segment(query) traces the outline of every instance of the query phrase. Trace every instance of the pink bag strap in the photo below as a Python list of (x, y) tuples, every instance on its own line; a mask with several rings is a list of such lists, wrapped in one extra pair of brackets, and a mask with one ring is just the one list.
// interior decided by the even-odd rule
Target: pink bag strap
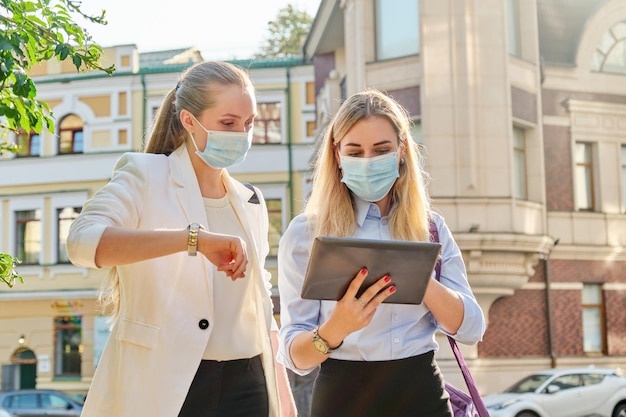
[[(489, 414), (476, 386), (472, 376), (461, 352), (456, 342), (457, 341), (448, 335), (448, 340), (465, 381), (476, 410), (480, 417), (489, 417)], [(439, 236), (437, 227), (435, 223), (431, 220), (429, 228), (431, 239), (434, 242), (439, 242)], [(435, 266), (436, 278), (439, 282), (441, 272), (442, 262), (440, 257)]]

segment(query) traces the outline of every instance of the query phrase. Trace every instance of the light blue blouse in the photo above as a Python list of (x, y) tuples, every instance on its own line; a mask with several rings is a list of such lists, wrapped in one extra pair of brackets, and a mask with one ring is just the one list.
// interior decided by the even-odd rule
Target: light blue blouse
[[(376, 361), (402, 359), (439, 349), (434, 337), (437, 330), (447, 334), (438, 324), (428, 309), (423, 305), (404, 305), (383, 303), (378, 308), (372, 320), (368, 326), (347, 336), (341, 347), (330, 355), (335, 359), (358, 361)], [(278, 256), (278, 284), (280, 296), (281, 314), (280, 342), (277, 357), (278, 361), (298, 374), (305, 375), (314, 369), (296, 369), (289, 352), (292, 341), (299, 333), (311, 330), (328, 320), (336, 302), (301, 299), (300, 294), (314, 237), (305, 216), (301, 214), (293, 219), (280, 241)], [(485, 319), (469, 285), (461, 253), (442, 217), (433, 212), (433, 219), (438, 229), (442, 252), (441, 283), (458, 293), (464, 303), (464, 319), (456, 335), (450, 335), (461, 343), (474, 344), (481, 340), (485, 330)], [(378, 206), (356, 198), (358, 228), (354, 237), (373, 239), (390, 240), (388, 218), (381, 216)]]

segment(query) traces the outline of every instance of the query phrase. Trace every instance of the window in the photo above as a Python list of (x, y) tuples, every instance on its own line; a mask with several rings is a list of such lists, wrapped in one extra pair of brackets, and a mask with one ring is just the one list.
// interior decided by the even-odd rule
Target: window
[(23, 394), (17, 394), (9, 396), (3, 404), (3, 406), (7, 408), (20, 409), (36, 409), (38, 406), (37, 397), (37, 393), (25, 393)]
[(42, 408), (46, 410), (70, 410), (73, 408), (71, 403), (65, 399), (58, 395), (49, 393), (40, 393), (41, 404)]
[(601, 285), (596, 285), (584, 284), (582, 292), (582, 300), (583, 350), (587, 353), (602, 353), (606, 352), (604, 313), (604, 306)]
[(521, 200), (527, 200), (526, 165), (526, 156), (525, 135), (525, 131), (518, 127), (513, 127), (513, 149), (514, 179), (514, 197)]
[(81, 118), (74, 114), (70, 114), (62, 119), (59, 124), (59, 154), (67, 154), (82, 153), (83, 151), (84, 140), (83, 133), (83, 122)]
[(66, 207), (61, 209), (57, 209), (58, 231), (58, 263), (70, 263), (67, 251), (67, 246), (66, 244), (70, 226), (80, 213), (82, 207)]
[(591, 68), (595, 71), (626, 74), (626, 22), (619, 22), (610, 29), (602, 36), (594, 54)]
[(54, 372), (55, 376), (63, 376), (80, 377), (81, 373), (82, 351), (83, 351), (82, 342), (82, 328), (81, 324), (82, 318), (79, 316), (65, 316), (63, 317), (55, 317), (54, 322), (55, 346), (55, 357)]
[(145, 143), (154, 129), (158, 112), (163, 101), (163, 97), (148, 97), (146, 105), (147, 106), (146, 115), (147, 116), (146, 125), (148, 128), (146, 132), (142, 136), (142, 149), (145, 145)]
[(376, 50), (377, 60), (383, 60), (419, 54), (420, 50), (420, 33), (418, 5), (418, 0), (397, 0), (393, 1), (383, 0), (376, 0)]
[(278, 244), (283, 232), (282, 199), (266, 199), (266, 203), (268, 211), (269, 221), (269, 236), (268, 236), (270, 248), (269, 256), (277, 256), (278, 252)]
[(316, 102), (315, 86), (315, 82), (310, 81), (312, 82), (306, 82), (305, 87), (305, 104), (308, 105), (314, 105)]
[(507, 0), (506, 3), (507, 15), (508, 49), (509, 54), (517, 57), (521, 57), (521, 49), (520, 28), (519, 9), (518, 0)]
[(316, 121), (307, 121), (306, 124), (306, 136), (309, 137), (315, 137), (316, 125)]
[(563, 375), (554, 379), (550, 385), (554, 385), (558, 386), (561, 390), (573, 388), (578, 387), (583, 385), (581, 376), (577, 374), (566, 374), (568, 375)]
[(597, 374), (581, 374), (582, 379), (585, 386), (595, 385), (599, 384), (603, 381), (606, 376), (607, 375), (599, 373)]
[(34, 210), (16, 211), (16, 254), (17, 258), (21, 260), (22, 264), (39, 264), (42, 247), (41, 236), (41, 209)]
[(419, 145), (423, 144), (424, 143), (423, 138), (422, 128), (420, 119), (414, 119), (411, 124), (410, 127), (410, 132), (414, 142)]
[(575, 157), (575, 205), (577, 210), (582, 211), (594, 211), (593, 167), (592, 162), (592, 145), (589, 143), (576, 143), (574, 151)]
[(281, 106), (280, 102), (270, 102), (266, 103), (257, 103), (257, 112), (258, 114), (254, 122), (254, 130), (253, 143), (259, 144), (282, 143), (281, 126)]
[(16, 156), (19, 157), (40, 156), (40, 135), (33, 132), (29, 134), (22, 132), (17, 135), (17, 143), (20, 148)]
[(626, 145), (622, 145), (621, 148), (621, 163), (622, 193), (622, 212), (626, 212)]

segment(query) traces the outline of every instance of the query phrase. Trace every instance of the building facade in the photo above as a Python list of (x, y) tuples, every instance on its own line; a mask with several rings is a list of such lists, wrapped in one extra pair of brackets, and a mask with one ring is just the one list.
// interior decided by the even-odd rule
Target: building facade
[[(25, 281), (12, 288), (0, 287), (0, 365), (19, 363), (20, 357), (27, 357), (30, 365), (36, 365), (36, 387), (61, 389), (72, 392), (86, 392), (108, 334), (108, 318), (98, 310), (97, 293), (107, 270), (93, 270), (72, 266), (67, 256), (65, 243), (69, 227), (80, 211), (83, 203), (110, 179), (114, 163), (125, 152), (141, 150), (157, 109), (167, 92), (173, 88), (181, 71), (203, 58), (195, 48), (140, 53), (134, 44), (104, 48), (103, 64), (117, 66), (113, 77), (97, 72), (77, 73), (70, 63), (49, 61), (34, 67), (31, 75), (38, 89), (38, 98), (48, 103), (55, 119), (54, 133), (31, 134), (24, 132), (18, 135), (5, 132), (4, 140), (21, 145), (18, 155), (4, 154), (0, 160), (0, 252), (15, 255), (23, 262), (16, 268)], [(306, 183), (315, 135), (315, 99), (312, 66), (303, 64), (300, 57), (282, 59), (230, 61), (248, 70), (257, 92), (258, 114), (254, 129), (254, 142), (245, 162), (229, 170), (235, 178), (252, 183), (261, 189), (267, 202), (270, 218), (271, 255), (266, 264), (275, 277), (277, 243), (293, 212), (301, 210), (303, 197), (308, 192)], [(11, 387), (12, 370), (2, 373), (3, 387)]]
[[(626, 2), (613, 0), (322, 0), (303, 51), (314, 64), (317, 124), (321, 130), (344, 98), (366, 88), (377, 88), (396, 98), (412, 114), (414, 139), (424, 147), (434, 209), (443, 214), (463, 253), (469, 280), (489, 323), (482, 343), (461, 347), (482, 394), (502, 390), (527, 373), (541, 368), (595, 365), (625, 367), (626, 359), (626, 109)], [(464, 385), (444, 337), (440, 338), (439, 362), (447, 379), (459, 386)]]

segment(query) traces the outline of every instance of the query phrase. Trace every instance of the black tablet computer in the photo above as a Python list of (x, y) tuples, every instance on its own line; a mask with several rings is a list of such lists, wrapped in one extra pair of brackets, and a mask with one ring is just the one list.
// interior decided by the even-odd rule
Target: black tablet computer
[(421, 304), (424, 295), (441, 250), (441, 244), (430, 242), (417, 242), (328, 237), (318, 236), (314, 240), (301, 294), (303, 299), (330, 300), (339, 300), (345, 293), (351, 281), (363, 267), (368, 267), (368, 275), (358, 293), (357, 298), (373, 283), (387, 273), (393, 278), (389, 284), (398, 287), (396, 292), (384, 300), (385, 303), (408, 304)]

